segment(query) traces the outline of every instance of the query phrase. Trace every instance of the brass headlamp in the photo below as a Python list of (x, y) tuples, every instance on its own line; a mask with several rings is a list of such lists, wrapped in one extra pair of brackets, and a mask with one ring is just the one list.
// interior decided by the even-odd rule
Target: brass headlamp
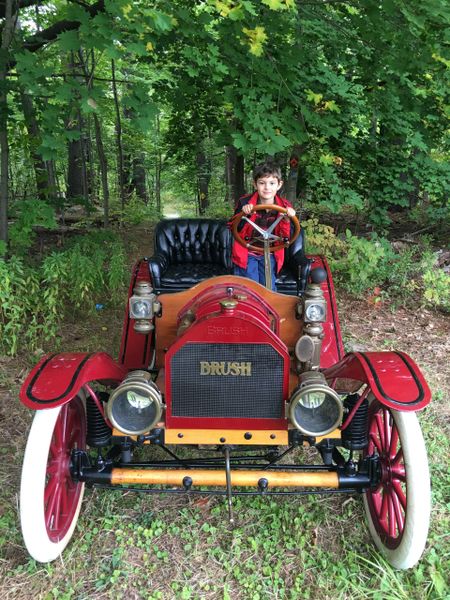
[(339, 426), (342, 421), (343, 413), (343, 405), (341, 399), (335, 390), (329, 387), (323, 374), (317, 371), (310, 371), (300, 374), (300, 383), (291, 396), (288, 411), (289, 417), (294, 426), (304, 434), (312, 436), (320, 436), (328, 434)]

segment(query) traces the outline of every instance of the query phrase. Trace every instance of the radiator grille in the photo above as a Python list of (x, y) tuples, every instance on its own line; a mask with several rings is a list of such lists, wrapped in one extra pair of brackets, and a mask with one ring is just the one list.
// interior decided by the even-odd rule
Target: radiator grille
[[(217, 344), (187, 343), (171, 359), (171, 403), (173, 416), (191, 417), (281, 418), (283, 397), (283, 357), (269, 344)], [(251, 375), (245, 375), (213, 375), (201, 374), (201, 362), (223, 364), (226, 372), (229, 368), (228, 363), (245, 364), (245, 372), (249, 371), (247, 363), (251, 363)]]

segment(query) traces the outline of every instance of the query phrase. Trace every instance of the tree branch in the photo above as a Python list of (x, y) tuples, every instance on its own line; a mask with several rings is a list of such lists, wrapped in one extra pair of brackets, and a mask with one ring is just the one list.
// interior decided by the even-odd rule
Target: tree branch
[[(82, 24), (78, 21), (63, 20), (56, 23), (38, 33), (24, 41), (23, 48), (32, 52), (39, 50), (42, 47), (56, 39), (58, 35), (64, 32), (78, 29)], [(104, 0), (98, 0), (96, 3), (90, 6), (84, 6), (91, 16), (92, 17), (105, 10)]]
[[(91, 5), (87, 3), (82, 0), (67, 0), (68, 2), (79, 5), (80, 6), (88, 12), (93, 17), (97, 14), (98, 10), (96, 10), (96, 5)], [(99, 4), (98, 1), (97, 4)]]
[[(22, 8), (25, 8), (31, 6), (40, 4), (40, 0), (16, 0), (15, 4), (16, 8), (16, 12)], [(5, 14), (6, 0), (0, 0), (0, 18), (5, 18)]]

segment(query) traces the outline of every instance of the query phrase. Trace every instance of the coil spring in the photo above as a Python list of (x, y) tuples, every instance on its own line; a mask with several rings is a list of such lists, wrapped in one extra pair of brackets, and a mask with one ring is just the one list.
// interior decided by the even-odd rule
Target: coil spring
[[(90, 447), (103, 447), (109, 445), (111, 436), (111, 428), (106, 423), (98, 407), (92, 398), (88, 397), (86, 401), (87, 427), (87, 442)], [(102, 403), (108, 396), (106, 393), (102, 392), (98, 394), (99, 398)]]
[[(344, 447), (345, 447), (351, 450), (358, 450), (367, 447), (368, 443), (368, 412), (369, 404), (367, 398), (365, 398), (357, 410), (348, 426), (343, 430), (341, 434)], [(357, 394), (350, 394), (344, 401), (344, 407), (350, 412), (361, 397)]]

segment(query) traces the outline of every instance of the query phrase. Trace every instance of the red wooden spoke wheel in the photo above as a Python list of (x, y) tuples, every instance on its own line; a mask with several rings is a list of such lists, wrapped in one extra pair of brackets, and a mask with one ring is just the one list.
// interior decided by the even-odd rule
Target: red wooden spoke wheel
[(394, 567), (404, 569), (413, 566), (419, 559), (424, 549), (428, 531), (430, 511), (430, 484), (427, 457), (422, 433), (415, 413), (394, 411), (373, 400), (369, 410), (369, 444), (365, 454), (371, 455), (378, 454), (380, 461), (380, 482), (376, 489), (369, 490), (365, 495), (364, 500), (370, 531), (377, 546)]
[(28, 440), (23, 463), (20, 498), (20, 511), (22, 532), (27, 549), (33, 558), (40, 562), (47, 562), (57, 557), (68, 543), (73, 533), (78, 517), (84, 490), (84, 484), (72, 480), (70, 472), (70, 459), (71, 451), (76, 448), (85, 449), (86, 431), (86, 423), (84, 403), (81, 398), (77, 397), (63, 406), (37, 412), (33, 421)]
[[(242, 212), (242, 211), (233, 217), (231, 230), (234, 238), (239, 244), (252, 251), (263, 254), (264, 250), (262, 247), (251, 244), (242, 237), (237, 229), (242, 218), (249, 216)], [(279, 237), (271, 242), (269, 249), (270, 252), (274, 252), (280, 249), (289, 247), (297, 238), (300, 232), (300, 224), (296, 216), (290, 217), (289, 218), (293, 224), (294, 228), (289, 239), (286, 241)], [(266, 211), (275, 211), (287, 215), (287, 209), (281, 206), (269, 204), (267, 205), (262, 204), (260, 205), (255, 205), (252, 212)], [(250, 221), (250, 225), (254, 225)]]

